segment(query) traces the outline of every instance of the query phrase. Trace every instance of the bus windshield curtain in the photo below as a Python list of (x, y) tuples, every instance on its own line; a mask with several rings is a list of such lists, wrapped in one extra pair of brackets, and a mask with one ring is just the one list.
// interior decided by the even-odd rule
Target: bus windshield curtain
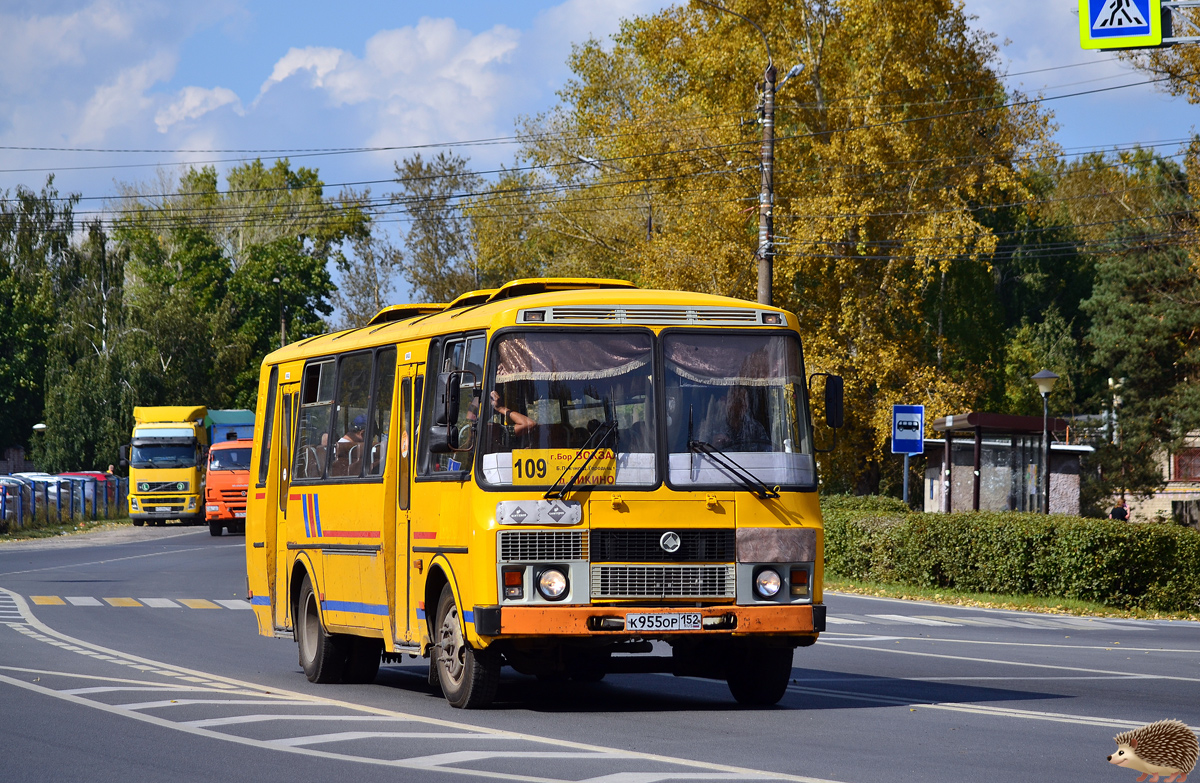
[(497, 384), (518, 381), (563, 381), (586, 380), (620, 376), (645, 366), (651, 361), (651, 345), (648, 336), (629, 334), (600, 335), (562, 334), (524, 334), (506, 336), (498, 345)]
[(764, 337), (744, 335), (689, 334), (669, 336), (665, 344), (665, 356), (667, 369), (694, 383), (721, 386), (783, 386), (800, 382), (801, 372), (797, 348), (792, 339), (785, 337)]

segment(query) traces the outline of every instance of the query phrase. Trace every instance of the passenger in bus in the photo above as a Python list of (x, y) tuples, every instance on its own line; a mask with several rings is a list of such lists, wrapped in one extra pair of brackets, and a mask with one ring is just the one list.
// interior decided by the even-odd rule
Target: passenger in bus
[(512, 425), (514, 435), (521, 435), (537, 426), (537, 422), (529, 417), (503, 405), (500, 394), (494, 390), (489, 393), (492, 409), (505, 425)]
[(365, 414), (359, 414), (352, 420), (350, 428), (335, 444), (335, 451), (334, 462), (330, 472), (330, 476), (356, 476), (360, 474), (366, 422)]
[(769, 433), (762, 423), (753, 416), (749, 392), (745, 386), (733, 386), (727, 395), (724, 403), (725, 413), (722, 430), (712, 438), (712, 444), (720, 449), (745, 452), (772, 451), (773, 447)]

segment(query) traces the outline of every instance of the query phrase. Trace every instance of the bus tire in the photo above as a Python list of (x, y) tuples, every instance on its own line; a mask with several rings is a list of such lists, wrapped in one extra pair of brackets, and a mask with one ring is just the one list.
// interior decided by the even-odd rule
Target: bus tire
[(296, 634), (299, 650), (299, 662), (308, 680), (314, 683), (335, 683), (341, 681), (347, 665), (347, 642), (345, 638), (327, 633), (322, 624), (317, 597), (313, 589), (310, 577), (306, 575), (301, 585), (296, 616)]
[(793, 650), (787, 647), (778, 648), (768, 647), (747, 647), (735, 652), (730, 658), (727, 683), (734, 698), (740, 704), (748, 706), (772, 706), (779, 702), (785, 693), (791, 677)]
[(133, 519), (132, 522), (135, 527), (140, 527), (144, 525), (145, 521), (141, 519)]
[(453, 707), (471, 709), (484, 707), (491, 703), (496, 693), (500, 674), (500, 660), (491, 650), (474, 650), (466, 641), (460, 616), (451, 588), (448, 584), (443, 586), (436, 616), (433, 653), (440, 685), (446, 699)]
[(208, 522), (208, 524), (210, 535), (214, 537), (218, 537), (222, 535), (223, 529), (223, 525), (219, 522)]
[(343, 678), (344, 683), (365, 684), (374, 682), (380, 667), (383, 649), (383, 640), (365, 637), (351, 637), (349, 640), (346, 666)]

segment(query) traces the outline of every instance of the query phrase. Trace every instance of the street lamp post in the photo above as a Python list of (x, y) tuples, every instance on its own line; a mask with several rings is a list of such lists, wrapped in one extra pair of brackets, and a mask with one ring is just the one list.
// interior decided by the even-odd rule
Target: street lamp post
[(1050, 371), (1044, 369), (1030, 377), (1036, 384), (1043, 398), (1043, 454), (1044, 458), (1043, 467), (1043, 513), (1050, 514), (1050, 471), (1051, 451), (1048, 406), (1048, 397), (1059, 377), (1058, 375)]

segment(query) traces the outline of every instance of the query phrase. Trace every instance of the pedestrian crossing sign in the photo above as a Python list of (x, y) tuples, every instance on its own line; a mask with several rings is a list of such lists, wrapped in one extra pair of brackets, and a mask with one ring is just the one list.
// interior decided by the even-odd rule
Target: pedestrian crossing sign
[(1081, 46), (1085, 49), (1108, 49), (1153, 47), (1161, 45), (1163, 37), (1161, 0), (1079, 0)]

